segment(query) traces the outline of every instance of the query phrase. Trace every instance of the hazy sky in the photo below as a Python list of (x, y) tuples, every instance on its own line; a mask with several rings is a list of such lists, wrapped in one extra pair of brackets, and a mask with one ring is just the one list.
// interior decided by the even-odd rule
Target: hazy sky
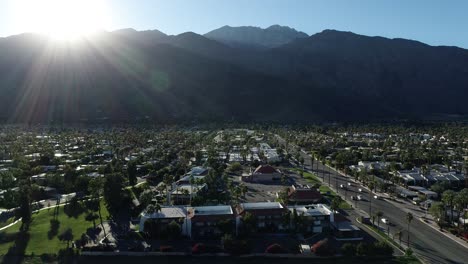
[[(312, 35), (325, 29), (334, 29), (354, 32), (366, 35), (378, 35), (388, 37), (400, 37), (418, 40), (433, 45), (453, 45), (468, 48), (468, 0), (347, 0), (102, 0), (106, 15), (109, 19), (105, 24), (105, 29), (112, 30), (121, 28), (150, 29), (158, 29), (169, 34), (177, 34), (188, 31), (199, 33), (204, 33), (224, 25), (238, 26), (243, 25), (250, 25), (264, 27), (274, 24), (287, 25)], [(29, 21), (27, 15), (35, 10), (19, 11), (15, 3), (19, 0), (0, 0), (0, 36), (6, 36), (32, 30), (34, 21)], [(20, 6), (23, 9), (27, 8), (28, 4)], [(49, 0), (30, 0), (36, 2)], [(82, 20), (87, 19), (84, 14)], [(29, 0), (20, 0), (25, 3)]]

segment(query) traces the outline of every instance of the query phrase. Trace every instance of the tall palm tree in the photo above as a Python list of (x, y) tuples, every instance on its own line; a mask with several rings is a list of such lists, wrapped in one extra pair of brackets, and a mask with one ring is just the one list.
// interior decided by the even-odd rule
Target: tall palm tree
[(378, 211), (376, 214), (378, 223), (378, 227), (380, 227), (380, 221), (384, 214), (382, 211)]
[[(444, 210), (445, 208), (445, 207), (449, 207), (451, 211), (451, 213), (449, 223), (452, 223), (453, 217), (453, 212), (454, 202), (456, 194), (453, 190), (446, 190), (446, 191), (442, 193), (442, 201), (444, 205)], [(444, 215), (446, 215), (445, 210), (444, 211)]]
[(410, 244), (410, 223), (412, 222), (413, 218), (414, 218), (412, 213), (408, 212), (406, 218), (408, 226), (407, 243), (408, 248)]

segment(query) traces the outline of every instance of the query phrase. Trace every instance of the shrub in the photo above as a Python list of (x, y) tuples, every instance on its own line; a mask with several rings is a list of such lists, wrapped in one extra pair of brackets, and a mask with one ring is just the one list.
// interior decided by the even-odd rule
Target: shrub
[(232, 255), (236, 255), (249, 254), (250, 252), (250, 248), (248, 242), (245, 240), (231, 240), (229, 241), (225, 241), (223, 245), (224, 245), (224, 250), (228, 253)]
[(341, 251), (344, 256), (355, 256), (357, 250), (356, 245), (349, 243), (347, 243), (342, 246)]
[(412, 256), (413, 254), (413, 250), (411, 248), (407, 248), (406, 252), (405, 250), (405, 255), (408, 256)]
[(388, 244), (389, 243), (383, 242), (378, 242), (374, 245), (375, 255), (384, 256), (389, 256), (393, 255), (393, 247)]

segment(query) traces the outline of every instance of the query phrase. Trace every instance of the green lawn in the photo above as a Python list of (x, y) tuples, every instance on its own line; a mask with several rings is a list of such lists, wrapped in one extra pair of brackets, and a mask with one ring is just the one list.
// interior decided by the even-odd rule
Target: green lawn
[(304, 178), (313, 184), (317, 184), (315, 183), (321, 184), (321, 182), (315, 174), (308, 172), (301, 170), (303, 169), (297, 168), (292, 168), (291, 171), (293, 171), (298, 174), (302, 174)]
[[(53, 219), (54, 212), (54, 208), (43, 210), (33, 214), (33, 217), (29, 229), (29, 240), (25, 252), (26, 255), (30, 255), (33, 253), (37, 255), (45, 253), (57, 253), (59, 249), (66, 248), (66, 242), (62, 242), (55, 236), (49, 239), (48, 234), (50, 227), (50, 220)], [(88, 228), (93, 227), (93, 223), (85, 220), (86, 212), (81, 214), (76, 217), (70, 217), (64, 213), (64, 207), (60, 205), (57, 219), (59, 220), (60, 224), (58, 234), (60, 234), (68, 228), (72, 229), (74, 240), (79, 239), (83, 233), (85, 233)], [(10, 234), (16, 234), (21, 226), (21, 222), (18, 223), (2, 231), (0, 235), (4, 236)], [(6, 254), (8, 250), (14, 243), (13, 241), (7, 241), (1, 240), (0, 245), (0, 255)], [(104, 201), (101, 201), (101, 211), (103, 220), (107, 219), (109, 215), (104, 205)], [(95, 221), (98, 225), (99, 220)]]

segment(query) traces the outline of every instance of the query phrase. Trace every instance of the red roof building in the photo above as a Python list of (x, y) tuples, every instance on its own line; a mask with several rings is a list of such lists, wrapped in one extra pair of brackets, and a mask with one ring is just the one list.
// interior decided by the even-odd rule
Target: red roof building
[(289, 202), (294, 203), (317, 203), (321, 201), (322, 197), (321, 193), (318, 190), (311, 188), (296, 187), (294, 185), (290, 187), (288, 192)]

